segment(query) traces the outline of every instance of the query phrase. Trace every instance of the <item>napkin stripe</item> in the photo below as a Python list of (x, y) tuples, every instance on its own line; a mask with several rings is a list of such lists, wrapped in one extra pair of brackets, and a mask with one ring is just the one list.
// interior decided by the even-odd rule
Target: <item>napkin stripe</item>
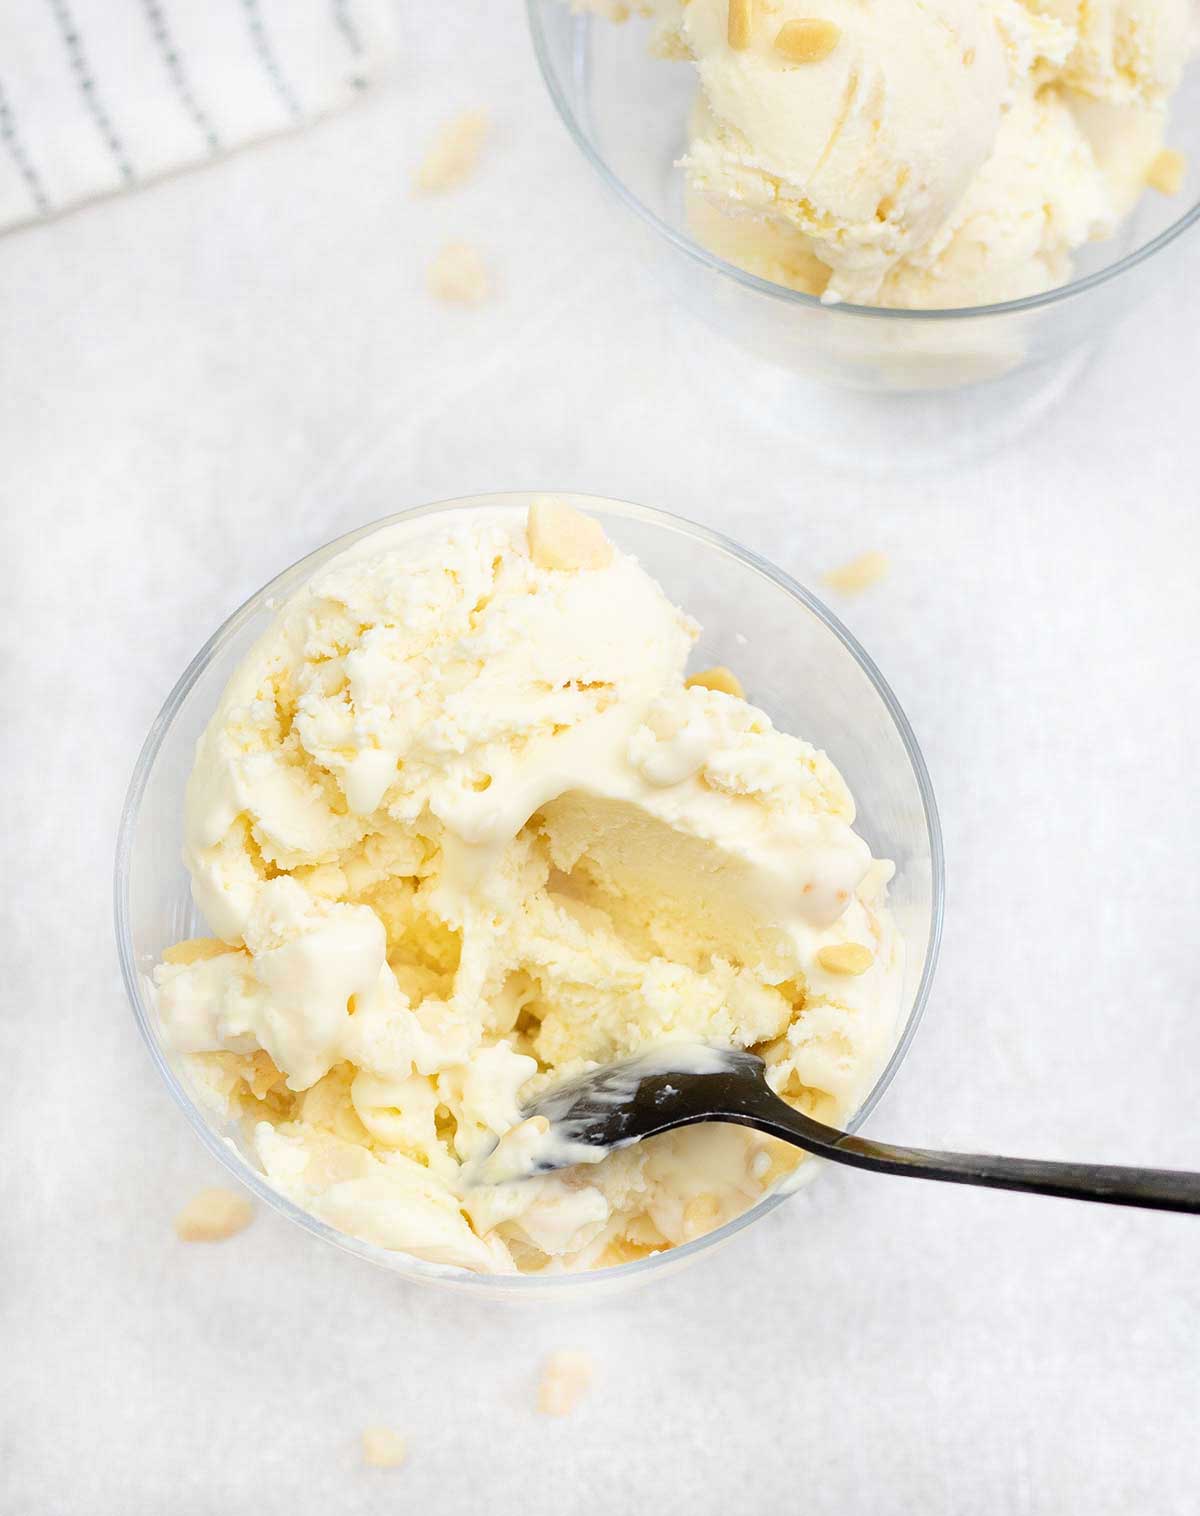
[(259, 6), (259, 0), (242, 0), (243, 9), (257, 56), (274, 89), (294, 120), (300, 120), (303, 114), (299, 101), (284, 77), (267, 35)]
[[(349, 0), (332, 0), (334, 23), (345, 39), (352, 57), (357, 61), (363, 57), (365, 48), (356, 23), (349, 11)], [(361, 73), (357, 72), (350, 77), (350, 82), (355, 89), (362, 90), (367, 87), (367, 80)]]
[(215, 154), (221, 150), (221, 143), (212, 121), (197, 100), (186, 75), (183, 64), (169, 29), (164, 11), (158, 0), (141, 0), (153, 36), (161, 54), (168, 74), (185, 111), (205, 139), (210, 153)]
[(124, 181), (129, 184), (135, 180), (136, 175), (99, 97), (95, 80), (89, 70), (79, 31), (64, 0), (46, 0), (56, 19), (74, 72), (88, 111), (109, 148)]
[(32, 199), (39, 213), (43, 215), (49, 214), (51, 207), (36, 170), (31, 161), (18, 134), (14, 117), (2, 84), (0, 82), (0, 142), (3, 142), (14, 165), (29, 190)]
[(351, 54), (357, 58), (361, 56), (364, 50), (362, 39), (355, 22), (349, 11), (349, 0), (332, 0), (332, 8), (335, 25), (345, 38)]

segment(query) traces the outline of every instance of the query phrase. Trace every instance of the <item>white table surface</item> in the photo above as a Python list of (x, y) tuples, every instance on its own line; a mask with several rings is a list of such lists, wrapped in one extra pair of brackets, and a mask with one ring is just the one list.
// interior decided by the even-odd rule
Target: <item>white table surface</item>
[[(231, 607), (284, 564), (353, 524), (407, 504), (484, 489), (557, 486), (644, 500), (720, 525), (805, 579), (868, 547), (891, 555), (890, 579), (840, 608), (889, 676), (922, 742), (942, 805), (950, 876), (944, 953), (923, 1032), (870, 1130), (907, 1141), (1200, 1167), (1196, 752), (1200, 284), (1166, 290), (1112, 340), (1061, 411), (1018, 444), (967, 469), (868, 479), (827, 469), (751, 418), (713, 425), (716, 355), (636, 267), (626, 233), (551, 112), (514, 11), (475, 1), (408, 20), (405, 55), (393, 86), (312, 132), (0, 241), (0, 504), (3, 510), (3, 785), (7, 863), (0, 1174), (0, 1513), (5, 1516), (422, 1511), (568, 1516), (605, 1510), (949, 1516), (1190, 1516), (1197, 1508), (1196, 1436), (1200, 1417), (1200, 1223), (836, 1172), (715, 1257), (645, 1292), (589, 1308), (503, 1308), (404, 1285), (260, 1210), (251, 1230), (220, 1248), (180, 1245), (171, 1218), (197, 1187), (223, 1179), (184, 1126), (140, 1045), (117, 975), (110, 922), (110, 859), (123, 790), (147, 726), (187, 659)], [(406, 179), (433, 120), (484, 103), (498, 123), (484, 173), (459, 195), (414, 202)], [(437, 307), (423, 292), (424, 263), (451, 236), (478, 242), (495, 262), (499, 298), (475, 312)], [(574, 1417), (552, 1423), (533, 1409), (540, 1359), (561, 1346), (595, 1355), (595, 1390)], [(409, 1437), (408, 1465), (387, 1474), (361, 1466), (360, 1431), (380, 1421)]]

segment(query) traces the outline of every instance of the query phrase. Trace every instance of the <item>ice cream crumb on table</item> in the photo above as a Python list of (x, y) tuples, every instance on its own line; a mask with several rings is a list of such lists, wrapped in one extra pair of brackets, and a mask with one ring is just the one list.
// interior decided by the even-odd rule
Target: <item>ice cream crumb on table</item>
[(485, 259), (478, 248), (468, 243), (452, 242), (443, 246), (433, 259), (428, 272), (428, 288), (434, 297), (448, 304), (476, 305), (483, 303), (492, 293), (492, 281)]
[(854, 594), (859, 593), (879, 582), (888, 574), (890, 566), (887, 556), (879, 551), (868, 551), (825, 573), (822, 577), (823, 583), (832, 589), (844, 594)]
[(577, 1350), (559, 1350), (549, 1355), (545, 1362), (539, 1387), (538, 1408), (542, 1414), (553, 1417), (564, 1417), (572, 1413), (590, 1388), (593, 1376), (593, 1364), (590, 1355)]
[(225, 1240), (244, 1230), (253, 1219), (253, 1206), (246, 1197), (224, 1188), (212, 1187), (199, 1191), (175, 1218), (175, 1229), (180, 1240), (188, 1242), (212, 1242)]
[(378, 1425), (367, 1428), (362, 1435), (362, 1448), (364, 1461), (371, 1467), (382, 1469), (396, 1468), (403, 1464), (407, 1455), (407, 1446), (404, 1438), (389, 1426)]
[(470, 179), (476, 171), (489, 128), (488, 114), (481, 109), (463, 113), (444, 125), (428, 150), (414, 177), (414, 188), (421, 193), (439, 193), (458, 186)]

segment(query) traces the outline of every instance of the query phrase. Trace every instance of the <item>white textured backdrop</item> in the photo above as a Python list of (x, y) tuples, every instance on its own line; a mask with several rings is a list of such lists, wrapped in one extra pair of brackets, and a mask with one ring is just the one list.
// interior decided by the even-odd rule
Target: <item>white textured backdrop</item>
[[(395, 84), (319, 129), (0, 241), (0, 507), (3, 511), (4, 1011), (0, 1039), (0, 1514), (10, 1516), (417, 1511), (572, 1516), (597, 1510), (826, 1516), (1193, 1516), (1200, 1400), (1200, 1222), (835, 1172), (720, 1254), (654, 1289), (591, 1309), (502, 1309), (402, 1285), (261, 1212), (249, 1232), (216, 1249), (179, 1245), (171, 1217), (197, 1186), (221, 1180), (172, 1107), (139, 1043), (117, 977), (108, 906), (114, 833), (128, 772), (153, 714), (190, 655), (233, 605), (286, 562), (357, 522), (410, 503), (482, 489), (556, 486), (641, 499), (723, 527), (806, 580), (864, 548), (890, 554), (892, 577), (841, 610), (892, 680), (925, 749), (946, 823), (949, 882), (945, 950), (923, 1032), (870, 1130), (902, 1140), (1200, 1167), (1197, 819), (1200, 286), (1166, 290), (1104, 350), (1063, 410), (1021, 443), (964, 471), (861, 480), (812, 463), (784, 436), (715, 406), (722, 362), (633, 265), (625, 231), (550, 111), (514, 7), (472, 2), (407, 14)], [(476, 182), (437, 201), (410, 198), (408, 174), (437, 120), (483, 104), (495, 112), (493, 147)], [(473, 312), (435, 306), (424, 293), (424, 264), (450, 238), (478, 242), (497, 271), (498, 298)], [(575, 1417), (551, 1423), (533, 1411), (540, 1356), (560, 1346), (591, 1350), (598, 1380)], [(362, 1468), (357, 1439), (375, 1421), (407, 1434), (411, 1458), (395, 1473)]]

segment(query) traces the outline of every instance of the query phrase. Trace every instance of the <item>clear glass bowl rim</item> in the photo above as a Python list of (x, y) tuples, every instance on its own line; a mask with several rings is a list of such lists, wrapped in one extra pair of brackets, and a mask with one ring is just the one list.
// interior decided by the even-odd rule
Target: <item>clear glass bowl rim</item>
[[(546, 0), (526, 0), (527, 15), (540, 72), (558, 113), (569, 134), (601, 179), (632, 212), (646, 222), (688, 257), (747, 288), (784, 302), (827, 312), (886, 320), (929, 322), (971, 319), (1030, 311), (1079, 296), (1136, 267), (1166, 247), (1200, 219), (1200, 200), (1152, 239), (1102, 269), (1077, 280), (1034, 295), (987, 305), (930, 309), (903, 309), (860, 305), (847, 302), (831, 302), (770, 282), (723, 260), (658, 217), (614, 173), (583, 132), (574, 113), (559, 86), (540, 15)], [(568, 0), (550, 0), (565, 7)]]
[(652, 1274), (717, 1245), (775, 1209), (788, 1195), (774, 1193), (711, 1233), (657, 1255), (614, 1267), (561, 1275), (477, 1274), (461, 1268), (438, 1265), (367, 1243), (327, 1225), (274, 1189), (206, 1119), (169, 1064), (155, 1030), (153, 1007), (146, 1003), (134, 954), (130, 918), (130, 875), (134, 834), (143, 794), (163, 741), (190, 690), (218, 653), (269, 600), (281, 601), (308, 576), (310, 564), (396, 523), (473, 507), (514, 503), (536, 494), (559, 494), (599, 515), (643, 522), (698, 541), (765, 577), (813, 614), (848, 650), (884, 704), (903, 743), (919, 789), (929, 841), (932, 879), (930, 937), (910, 1015), (887, 1065), (847, 1128), (856, 1131), (882, 1098), (909, 1049), (927, 1003), (940, 946), (944, 901), (944, 859), (940, 822), (930, 778), (914, 734), (893, 692), (864, 648), (829, 609), (781, 569), (721, 533), (665, 511), (575, 491), (502, 491), (454, 498), (404, 510), (361, 526), (307, 553), (247, 599), (212, 634), (186, 668), (155, 718), (140, 752), (128, 787), (118, 830), (114, 876), (114, 924), (121, 973), (139, 1030), (170, 1094), (207, 1150), (258, 1198), (316, 1236), (405, 1277), (465, 1285), (497, 1293), (554, 1292)]

